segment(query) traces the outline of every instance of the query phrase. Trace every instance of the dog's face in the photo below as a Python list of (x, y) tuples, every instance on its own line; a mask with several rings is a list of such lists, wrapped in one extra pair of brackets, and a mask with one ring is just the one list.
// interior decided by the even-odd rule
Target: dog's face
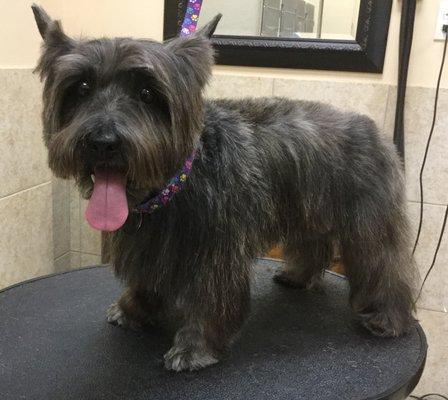
[(219, 20), (219, 16), (191, 38), (178, 38), (165, 43), (127, 38), (88, 40), (74, 40), (64, 33), (59, 22), (51, 19), (42, 8), (33, 5), (33, 10), (40, 33), (44, 41), (41, 57), (37, 69), (45, 82), (43, 100), (44, 139), (49, 152), (49, 165), (56, 175), (63, 178), (75, 178), (86, 198), (91, 195), (93, 187), (91, 176), (109, 174), (111, 178), (124, 180), (127, 192), (134, 190), (149, 190), (161, 187), (183, 163), (193, 149), (201, 130), (203, 113), (202, 91), (210, 75), (213, 62), (213, 51), (209, 40)]

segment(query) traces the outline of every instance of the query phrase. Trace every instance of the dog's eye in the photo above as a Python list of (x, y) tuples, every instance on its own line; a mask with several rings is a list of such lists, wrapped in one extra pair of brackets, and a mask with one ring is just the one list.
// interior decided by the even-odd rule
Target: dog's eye
[(153, 96), (152, 91), (146, 88), (142, 88), (140, 92), (140, 99), (144, 102), (148, 104), (152, 102), (153, 100)]
[(88, 82), (86, 81), (82, 81), (78, 84), (78, 88), (77, 88), (79, 96), (83, 97), (89, 94), (90, 90), (90, 86)]

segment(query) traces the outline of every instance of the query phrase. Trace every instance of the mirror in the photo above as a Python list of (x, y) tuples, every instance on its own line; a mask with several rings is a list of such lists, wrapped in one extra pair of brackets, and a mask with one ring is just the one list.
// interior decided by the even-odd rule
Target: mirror
[[(224, 15), (211, 41), (216, 51), (216, 63), (227, 65), (288, 68), (300, 68), (382, 73), (392, 6), (392, 0), (204, 0), (199, 20), (199, 28), (219, 12)], [(189, 0), (165, 0), (164, 31), (164, 39), (169, 39), (178, 35)]]
[(360, 6), (360, 0), (228, 0), (204, 1), (198, 26), (203, 25), (219, 12), (224, 15), (215, 33), (219, 35), (280, 38), (303, 39), (355, 40)]

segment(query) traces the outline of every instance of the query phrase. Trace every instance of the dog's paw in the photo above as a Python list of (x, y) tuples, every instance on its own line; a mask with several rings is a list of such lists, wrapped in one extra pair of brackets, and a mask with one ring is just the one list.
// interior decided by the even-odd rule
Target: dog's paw
[(107, 318), (107, 322), (111, 324), (125, 327), (128, 325), (128, 321), (126, 317), (121, 309), (117, 303), (112, 303), (114, 304), (111, 304), (106, 313)]
[(218, 359), (204, 349), (190, 348), (186, 348), (174, 346), (164, 355), (164, 364), (166, 369), (178, 372), (183, 371), (192, 371), (201, 369), (218, 362)]
[(111, 324), (120, 326), (124, 328), (128, 328), (136, 330), (140, 329), (141, 325), (129, 319), (126, 315), (121, 309), (117, 303), (113, 303), (108, 309), (106, 313), (107, 322)]
[(361, 322), (364, 328), (371, 332), (374, 335), (380, 337), (397, 337), (407, 332), (412, 325), (414, 321), (413, 317), (407, 318), (404, 322), (401, 318), (399, 319), (395, 318), (386, 312), (376, 312), (374, 313), (364, 314), (360, 314)]

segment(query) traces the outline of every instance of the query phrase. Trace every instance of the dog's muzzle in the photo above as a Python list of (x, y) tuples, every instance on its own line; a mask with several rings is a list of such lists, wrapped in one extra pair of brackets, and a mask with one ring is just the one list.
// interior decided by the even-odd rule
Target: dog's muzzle
[(113, 160), (119, 156), (120, 156), (122, 144), (120, 137), (116, 133), (112, 132), (104, 132), (98, 131), (90, 135), (87, 140), (87, 147), (91, 157), (98, 162), (105, 162)]
[(122, 153), (123, 149), (122, 142), (118, 134), (113, 129), (99, 130), (89, 135), (86, 142), (87, 157), (92, 168), (94, 185), (92, 194), (87, 207), (85, 216), (90, 225), (94, 228), (103, 231), (114, 231), (120, 228), (126, 221), (128, 214), (128, 206), (126, 192), (127, 180), (121, 164), (123, 159)]

